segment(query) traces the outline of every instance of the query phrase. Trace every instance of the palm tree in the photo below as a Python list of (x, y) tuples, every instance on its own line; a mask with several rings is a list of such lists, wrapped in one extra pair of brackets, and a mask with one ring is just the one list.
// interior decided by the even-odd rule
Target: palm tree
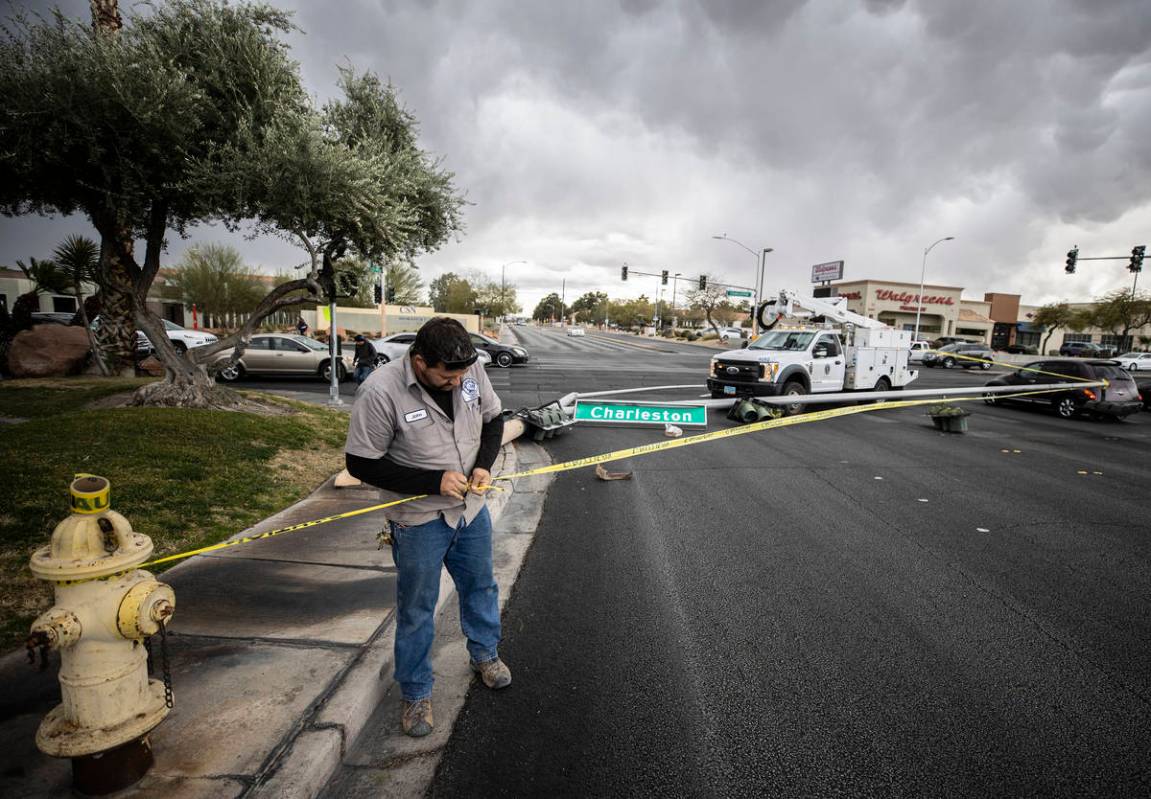
[(55, 249), (54, 258), (60, 271), (66, 279), (77, 302), (77, 317), (73, 322), (79, 321), (87, 332), (94, 360), (101, 374), (107, 377), (110, 373), (87, 314), (83, 292), (83, 283), (95, 283), (99, 260), (99, 247), (93, 240), (79, 235), (70, 235)]

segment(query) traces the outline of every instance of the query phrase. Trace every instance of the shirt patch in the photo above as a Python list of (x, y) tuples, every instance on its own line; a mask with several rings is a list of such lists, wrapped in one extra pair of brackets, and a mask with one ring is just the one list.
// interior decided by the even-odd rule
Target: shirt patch
[(465, 402), (470, 402), (476, 400), (479, 394), (478, 383), (473, 377), (467, 377), (462, 381), (461, 386), (462, 397)]
[(422, 409), (414, 411), (405, 414), (404, 418), (406, 422), (412, 422), (424, 419), (428, 417), (428, 413), (426, 409)]

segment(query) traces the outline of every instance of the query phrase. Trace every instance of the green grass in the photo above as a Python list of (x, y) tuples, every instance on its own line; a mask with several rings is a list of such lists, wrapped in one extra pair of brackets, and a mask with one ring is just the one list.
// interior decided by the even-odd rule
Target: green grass
[(52, 381), (40, 389), (25, 381), (0, 385), (0, 416), (28, 418), (24, 423), (0, 426), (0, 577), (0, 645), (14, 646), (25, 637), (30, 620), (52, 603), (49, 588), (33, 578), (26, 567), (32, 550), (49, 542), (54, 526), (68, 515), (67, 487), (76, 471), (102, 475), (111, 481), (111, 507), (127, 516), (135, 529), (152, 537), (158, 557), (218, 542), (300, 499), (343, 465), (342, 447), (347, 425), (347, 414), (260, 395), (261, 399), (289, 411), (275, 415), (169, 408), (85, 408), (89, 402), (139, 386), (143, 381), (77, 381)]

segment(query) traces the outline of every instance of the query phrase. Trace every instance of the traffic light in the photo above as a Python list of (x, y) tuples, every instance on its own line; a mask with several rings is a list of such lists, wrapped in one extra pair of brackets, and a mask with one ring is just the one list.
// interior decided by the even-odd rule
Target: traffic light
[(1136, 273), (1141, 272), (1146, 246), (1144, 245), (1133, 247), (1129, 267), (1129, 271)]
[(628, 267), (626, 264), (621, 267), (621, 281), (627, 281), (628, 277)]
[(1077, 245), (1076, 247), (1068, 251), (1066, 260), (1065, 271), (1068, 274), (1074, 274), (1076, 271), (1076, 262), (1078, 258), (1079, 251)]
[(698, 287), (701, 291), (707, 288), (707, 275), (700, 275), (698, 282)]
[(377, 283), (374, 287), (374, 301), (377, 305), (381, 304), (382, 300), (382, 293), (381, 286)]
[(661, 285), (667, 285), (668, 283), (669, 270), (662, 270), (661, 275)]
[(387, 287), (387, 302), (393, 304), (395, 303), (396, 297), (396, 289), (393, 287)]

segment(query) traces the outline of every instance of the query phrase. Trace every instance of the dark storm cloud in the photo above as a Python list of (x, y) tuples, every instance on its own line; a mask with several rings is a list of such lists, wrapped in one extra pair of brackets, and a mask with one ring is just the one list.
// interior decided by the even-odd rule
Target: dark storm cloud
[[(537, 3), (451, 0), (420, 2), (349, 0), (339, 3), (289, 2), (304, 33), (290, 39), (308, 85), (321, 101), (332, 94), (339, 64), (371, 69), (393, 81), (420, 122), (425, 147), (443, 156), (470, 200), (467, 234), (425, 261), (426, 271), (496, 269), (501, 262), (526, 257), (534, 267), (516, 281), (551, 285), (568, 273), (578, 289), (640, 290), (615, 282), (619, 263), (742, 277), (751, 256), (710, 236), (725, 231), (753, 246), (775, 246), (774, 280), (801, 286), (810, 263), (845, 257), (850, 276), (917, 280), (922, 248), (945, 234), (958, 239), (931, 255), (936, 280), (972, 288), (1025, 291), (1035, 302), (1069, 290), (1055, 266), (1071, 243), (1122, 252), (1148, 233), (1151, 190), (1151, 15), (1144, 0), (953, 0), (946, 2), (886, 0)], [(257, 262), (290, 257), (265, 243), (242, 243)], [(1099, 281), (1076, 283), (1075, 293), (1099, 289)], [(69, 8), (83, 16), (88, 4), (75, 1)]]

